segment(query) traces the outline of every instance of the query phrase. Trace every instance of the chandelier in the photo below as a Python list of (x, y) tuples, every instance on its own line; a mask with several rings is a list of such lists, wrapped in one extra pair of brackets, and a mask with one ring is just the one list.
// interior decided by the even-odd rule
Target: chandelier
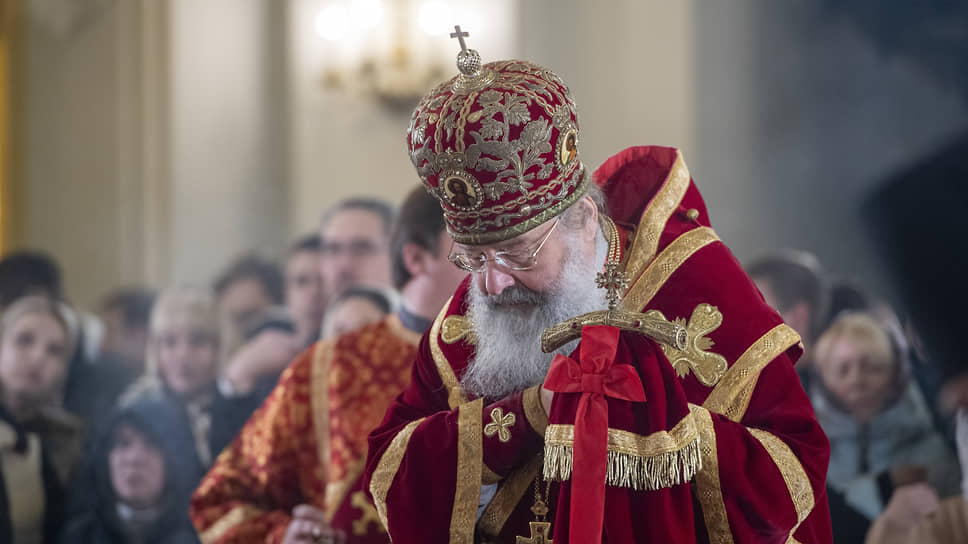
[(454, 60), (457, 49), (448, 36), (456, 22), (475, 32), (481, 27), (479, 15), (486, 6), (472, 1), (450, 2), (434, 0), (325, 0), (315, 18), (315, 30), (322, 43), (320, 78), (324, 91), (344, 93), (354, 97), (375, 101), (395, 111), (409, 111), (432, 86), (455, 74)]

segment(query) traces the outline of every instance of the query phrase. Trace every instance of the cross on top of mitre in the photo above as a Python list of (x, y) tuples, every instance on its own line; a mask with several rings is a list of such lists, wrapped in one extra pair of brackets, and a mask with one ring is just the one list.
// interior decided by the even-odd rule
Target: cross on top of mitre
[(463, 76), (470, 78), (478, 76), (481, 72), (482, 63), (480, 54), (475, 50), (467, 48), (464, 38), (469, 37), (469, 33), (461, 30), (460, 25), (455, 25), (455, 32), (450, 33), (450, 37), (458, 39), (461, 49), (457, 56), (457, 65), (458, 69)]
[(463, 52), (467, 51), (466, 42), (465, 44), (464, 38), (469, 36), (469, 32), (462, 32), (459, 25), (455, 25), (455, 32), (449, 34), (451, 38), (458, 38), (462, 53)]

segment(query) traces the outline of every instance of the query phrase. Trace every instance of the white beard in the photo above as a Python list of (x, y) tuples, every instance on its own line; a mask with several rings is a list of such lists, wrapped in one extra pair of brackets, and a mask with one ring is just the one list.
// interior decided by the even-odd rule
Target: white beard
[[(595, 277), (604, 265), (608, 247), (600, 232), (596, 239), (596, 257), (593, 263), (583, 262), (575, 240), (568, 246), (559, 275), (547, 292), (532, 291), (519, 283), (507, 288), (499, 295), (487, 295), (476, 289), (470, 289), (469, 313), (477, 338), (476, 352), (461, 380), (464, 391), (474, 396), (492, 399), (498, 399), (543, 382), (555, 353), (570, 354), (578, 340), (569, 343), (550, 354), (542, 353), (540, 346), (541, 333), (550, 326), (588, 312), (606, 309), (605, 292), (595, 287)], [(528, 303), (518, 307), (509, 304)]]

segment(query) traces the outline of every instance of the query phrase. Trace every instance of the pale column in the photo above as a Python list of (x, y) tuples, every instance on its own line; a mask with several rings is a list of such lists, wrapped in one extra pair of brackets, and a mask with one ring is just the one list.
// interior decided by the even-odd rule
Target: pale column
[(286, 216), (288, 195), (284, 164), (285, 78), (281, 72), (286, 62), (282, 46), (284, 31), (283, 2), (223, 0), (171, 0), (172, 89), (171, 104), (172, 185), (171, 194), (171, 277), (176, 282), (208, 283), (227, 262), (242, 252), (254, 249), (271, 254), (282, 254), (287, 241)]
[(569, 85), (579, 105), (582, 139), (582, 159), (588, 167), (595, 168), (611, 155), (627, 146), (652, 144), (680, 147), (689, 159), (695, 144), (693, 57), (695, 3), (691, 0), (672, 2), (657, 0), (621, 0), (609, 2), (590, 2), (578, 0), (529, 0), (520, 3), (521, 57), (544, 65), (558, 73)]

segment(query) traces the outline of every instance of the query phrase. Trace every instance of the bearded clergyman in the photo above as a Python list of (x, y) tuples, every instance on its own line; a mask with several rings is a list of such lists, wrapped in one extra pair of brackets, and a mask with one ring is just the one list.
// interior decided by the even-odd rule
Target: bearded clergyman
[(439, 200), (453, 244), (448, 258), (471, 275), (460, 285), (420, 343), (410, 386), (392, 403), (381, 426), (370, 435), (366, 479), (377, 511), (393, 542), (633, 543), (831, 542), (830, 523), (824, 485), (830, 448), (793, 368), (802, 351), (798, 336), (768, 305), (713, 229), (704, 203), (678, 149), (648, 146), (625, 149), (591, 173), (582, 162), (578, 110), (566, 84), (550, 70), (517, 59), (484, 64), (457, 28), (459, 75), (429, 91), (413, 112), (407, 139), (411, 159), (425, 187)]

